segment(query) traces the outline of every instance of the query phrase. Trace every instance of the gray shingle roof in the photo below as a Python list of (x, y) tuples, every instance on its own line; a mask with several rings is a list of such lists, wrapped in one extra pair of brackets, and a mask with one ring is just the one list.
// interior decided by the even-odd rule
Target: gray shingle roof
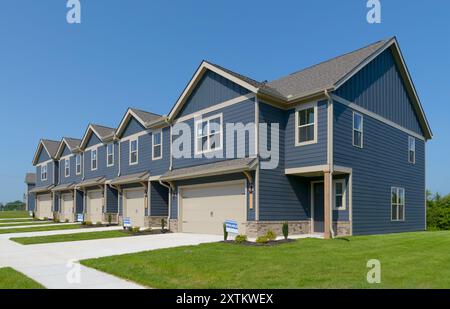
[(150, 176), (149, 172), (142, 172), (138, 173), (122, 176), (116, 178), (111, 181), (111, 184), (114, 185), (122, 184), (131, 183), (135, 182), (148, 181), (149, 176)]
[(53, 159), (56, 157), (57, 151), (59, 147), (60, 142), (51, 140), (47, 140), (43, 139), (42, 142), (47, 150), (48, 150), (49, 154)]
[(94, 124), (92, 124), (92, 126), (96, 132), (101, 136), (98, 136), (102, 139), (109, 137), (115, 133), (115, 129), (113, 128), (108, 127)]
[(65, 139), (71, 150), (72, 149), (79, 147), (81, 143), (81, 140), (79, 139), (65, 137)]
[(163, 116), (154, 113), (148, 112), (133, 108), (130, 108), (130, 110), (136, 114), (144, 123), (149, 123), (160, 120), (162, 117)]
[(35, 184), (36, 182), (36, 174), (34, 173), (27, 173), (25, 179), (25, 183), (28, 184)]
[(267, 83), (267, 86), (274, 89), (288, 99), (301, 97), (312, 93), (330, 88), (343, 78), (389, 41), (383, 40), (349, 53), (337, 57), (291, 74), (285, 77)]

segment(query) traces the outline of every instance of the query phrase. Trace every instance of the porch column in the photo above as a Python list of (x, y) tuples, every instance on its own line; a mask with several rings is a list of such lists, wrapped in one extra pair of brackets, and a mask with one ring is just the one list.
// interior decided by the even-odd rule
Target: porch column
[(330, 203), (331, 199), (331, 187), (332, 182), (330, 177), (331, 175), (329, 171), (325, 171), (327, 172), (324, 172), (324, 238), (326, 239), (330, 239), (331, 237), (330, 222), (331, 224), (331, 207)]

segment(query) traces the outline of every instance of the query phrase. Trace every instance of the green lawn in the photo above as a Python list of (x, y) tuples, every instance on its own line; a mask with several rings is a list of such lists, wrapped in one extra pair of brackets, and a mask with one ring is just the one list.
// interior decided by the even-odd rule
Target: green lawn
[[(152, 251), (80, 261), (82, 264), (153, 288), (332, 288), (450, 288), (450, 232), (422, 232), (373, 236), (365, 236), (331, 240), (307, 239), (272, 247), (252, 247), (221, 243), (207, 244)], [(368, 269), (366, 265), (369, 259), (378, 259), (381, 263), (381, 284), (368, 284), (366, 280)]]
[(7, 267), (8, 268), (0, 268), (0, 289), (44, 289), (44, 287), (35, 281), (31, 279), (23, 274), (11, 268)]
[(28, 218), (30, 217), (28, 212), (26, 211), (4, 211), (0, 212), (0, 219), (5, 218)]
[(11, 240), (24, 245), (61, 242), (67, 242), (74, 241), (87, 240), (100, 239), (111, 238), (126, 237), (131, 236), (130, 234), (125, 232), (122, 230), (115, 230), (111, 231), (104, 231), (96, 232), (80, 233), (57, 235), (41, 236), (29, 237), (11, 238)]
[(64, 230), (73, 229), (77, 229), (81, 228), (81, 224), (77, 224), (59, 225), (56, 224), (52, 226), (40, 226), (25, 228), (16, 228), (4, 229), (0, 229), (0, 234), (17, 233), (36, 232), (43, 231)]
[(0, 220), (0, 223), (17, 223), (36, 222), (36, 221), (31, 219), (31, 218), (29, 219), (24, 218), (20, 219), (8, 219)]
[(4, 222), (0, 221), (0, 227), (10, 227), (34, 225), (51, 224), (55, 224), (55, 222), (51, 221), (31, 221), (33, 220), (26, 222), (17, 222), (11, 223), (13, 222), (6, 224), (1, 224), (6, 222)]

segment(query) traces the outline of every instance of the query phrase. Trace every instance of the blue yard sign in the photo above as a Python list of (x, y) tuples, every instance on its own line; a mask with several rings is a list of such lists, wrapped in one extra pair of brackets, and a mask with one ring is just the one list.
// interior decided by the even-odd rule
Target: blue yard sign
[(123, 222), (123, 226), (126, 227), (131, 227), (131, 221), (129, 217), (125, 217), (127, 218), (124, 218)]
[(226, 230), (228, 233), (239, 234), (238, 228), (238, 224), (237, 221), (231, 220), (227, 220), (226, 222), (225, 220)]
[(77, 222), (83, 222), (84, 220), (84, 215), (82, 214), (77, 214)]

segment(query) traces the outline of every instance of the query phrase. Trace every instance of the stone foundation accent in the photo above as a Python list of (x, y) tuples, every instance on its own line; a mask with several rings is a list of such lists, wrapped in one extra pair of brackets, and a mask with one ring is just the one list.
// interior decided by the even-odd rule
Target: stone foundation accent
[(119, 222), (119, 217), (117, 213), (104, 213), (103, 216), (102, 221), (103, 219), (103, 223), (108, 224), (109, 222), (109, 217), (111, 214), (111, 223), (114, 224), (118, 224)]
[(170, 219), (169, 227), (170, 231), (171, 231), (175, 233), (179, 232), (178, 229), (178, 220), (176, 219)]
[[(246, 226), (246, 235), (252, 238), (265, 235), (270, 229), (278, 236), (283, 236), (282, 229), (283, 224), (287, 221), (247, 221)], [(288, 221), (289, 229), (289, 235), (296, 235), (309, 234), (311, 226), (310, 221)]]
[(166, 216), (146, 216), (145, 219), (145, 226), (148, 227), (156, 227), (161, 228), (161, 220), (164, 219), (165, 221), (165, 227), (167, 228), (168, 223), (167, 218)]
[(337, 221), (339, 222), (334, 222), (333, 225), (334, 232), (336, 233), (336, 236), (350, 236), (351, 234), (351, 223), (348, 221)]

